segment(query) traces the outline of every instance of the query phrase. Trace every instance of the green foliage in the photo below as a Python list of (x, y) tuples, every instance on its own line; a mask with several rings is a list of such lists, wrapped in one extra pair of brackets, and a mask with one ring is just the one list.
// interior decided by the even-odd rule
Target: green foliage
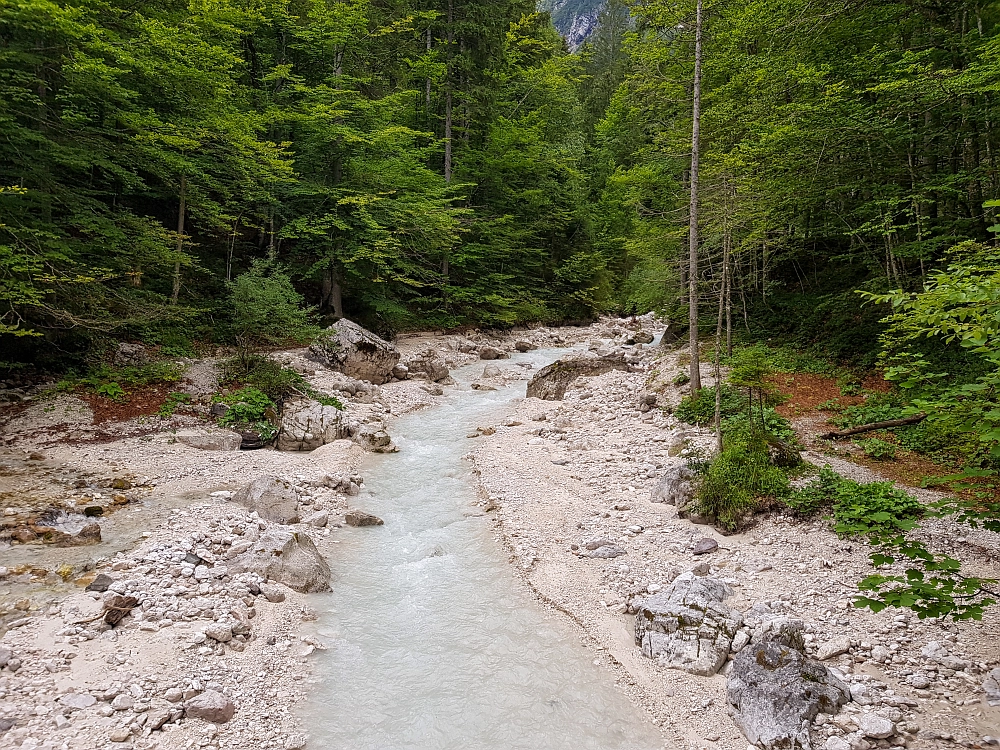
[(288, 275), (278, 268), (271, 259), (255, 261), (248, 272), (237, 277), (230, 290), (230, 301), (233, 311), (233, 325), (237, 340), (253, 346), (257, 346), (287, 342), (304, 342), (317, 334), (320, 328), (309, 323), (309, 311), (303, 309), (303, 298), (294, 288)]
[(814, 480), (795, 490), (783, 499), (784, 504), (796, 514), (807, 517), (814, 515), (824, 508), (831, 507), (837, 500), (839, 490), (844, 480), (829, 467), (825, 465)]
[(158, 411), (158, 416), (165, 418), (172, 417), (179, 406), (192, 403), (190, 395), (184, 393), (172, 392), (167, 398)]
[(275, 403), (280, 403), (294, 396), (308, 396), (324, 405), (344, 409), (342, 404), (337, 398), (313, 389), (301, 374), (283, 366), (268, 356), (257, 354), (251, 352), (238, 355), (223, 362), (220, 381), (224, 383), (237, 383), (254, 389), (264, 394)]
[(219, 419), (219, 425), (240, 428), (248, 428), (260, 434), (263, 440), (269, 440), (276, 436), (278, 430), (274, 423), (277, 417), (277, 405), (264, 393), (254, 387), (246, 387), (225, 396), (217, 396), (213, 401), (225, 404), (230, 407), (224, 416)]
[(134, 367), (115, 368), (108, 365), (100, 365), (92, 369), (84, 376), (67, 378), (57, 383), (57, 390), (69, 391), (79, 387), (83, 387), (119, 403), (128, 402), (128, 390), (158, 384), (171, 384), (180, 381), (183, 375), (183, 368), (175, 362), (161, 360)]
[[(675, 416), (683, 422), (700, 426), (706, 426), (713, 423), (715, 411), (715, 388), (703, 388), (692, 396), (684, 397), (675, 411)], [(748, 403), (746, 396), (728, 385), (723, 384), (721, 398), (721, 412), (724, 418), (745, 413)]]
[(764, 507), (768, 501), (786, 496), (789, 491), (788, 477), (781, 469), (773, 465), (770, 458), (769, 446), (762, 436), (747, 432), (740, 432), (729, 435), (724, 442), (723, 451), (710, 462), (699, 481), (696, 495), (699, 510), (714, 519), (717, 524), (730, 531), (737, 531), (748, 517)]
[(97, 386), (93, 391), (98, 395), (103, 396), (118, 403), (123, 403), (127, 400), (127, 396), (126, 392), (118, 382), (107, 382)]
[(832, 420), (838, 427), (843, 429), (901, 418), (908, 410), (901, 396), (895, 393), (874, 393), (867, 396), (864, 402), (860, 404), (843, 408), (838, 416)]
[(854, 441), (863, 451), (868, 458), (879, 461), (888, 461), (895, 460), (897, 453), (897, 445), (875, 438), (859, 440)]

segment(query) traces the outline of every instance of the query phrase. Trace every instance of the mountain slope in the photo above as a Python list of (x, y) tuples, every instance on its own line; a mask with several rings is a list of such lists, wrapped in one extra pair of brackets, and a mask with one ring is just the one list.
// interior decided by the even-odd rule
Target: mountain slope
[(570, 49), (575, 51), (583, 44), (593, 31), (596, 26), (599, 13), (604, 4), (604, 0), (539, 0), (539, 9), (549, 12), (557, 29), (565, 38)]

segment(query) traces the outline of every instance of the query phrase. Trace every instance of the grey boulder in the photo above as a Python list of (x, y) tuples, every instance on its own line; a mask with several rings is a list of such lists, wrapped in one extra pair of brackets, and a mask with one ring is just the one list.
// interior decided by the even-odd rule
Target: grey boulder
[(275, 476), (264, 476), (256, 479), (236, 493), (232, 499), (250, 510), (255, 511), (265, 520), (283, 524), (297, 523), (299, 519), (298, 504), (298, 494), (289, 483)]
[(812, 750), (809, 726), (820, 712), (834, 716), (849, 699), (849, 689), (824, 666), (807, 658), (802, 651), (803, 637), (803, 622), (794, 618), (780, 617), (757, 624), (752, 642), (735, 657), (727, 682), (727, 695), (734, 721), (751, 744), (770, 750)]
[(628, 366), (623, 356), (613, 354), (606, 356), (575, 357), (559, 360), (541, 369), (528, 383), (526, 396), (552, 401), (563, 400), (568, 387), (580, 377), (589, 377), (601, 375), (612, 370), (627, 370)]
[(990, 706), (1000, 706), (1000, 667), (991, 670), (984, 680), (982, 687), (985, 692), (987, 701)]
[(312, 451), (324, 445), (349, 436), (349, 430), (341, 410), (333, 406), (325, 406), (311, 399), (299, 399), (285, 404), (282, 411), (280, 430), (277, 440), (277, 448), (281, 451)]
[(214, 690), (207, 690), (185, 702), (185, 717), (190, 718), (197, 718), (213, 724), (226, 724), (233, 718), (236, 708), (233, 702), (223, 694)]
[(283, 584), (300, 593), (326, 592), (330, 590), (331, 571), (325, 560), (319, 553), (310, 537), (304, 533), (297, 533), (287, 529), (274, 529), (263, 534), (248, 551), (234, 560), (230, 567), (235, 572), (254, 572), (263, 577)]
[(354, 439), (363, 449), (376, 453), (393, 453), (399, 451), (382, 423), (374, 423), (361, 425), (355, 434)]
[(381, 385), (391, 378), (393, 370), (400, 361), (400, 353), (395, 346), (353, 322), (343, 318), (321, 334), (310, 347), (310, 354), (313, 359), (330, 368), (341, 372), (350, 377)]
[(345, 521), (349, 526), (356, 527), (362, 527), (379, 526), (384, 525), (384, 521), (380, 518), (376, 516), (360, 510), (350, 510), (345, 515)]
[(652, 491), (650, 501), (656, 503), (661, 503), (682, 508), (689, 504), (694, 497), (695, 492), (693, 482), (695, 475), (684, 460), (674, 459), (666, 467), (663, 475)]
[(742, 624), (741, 614), (723, 603), (733, 592), (726, 584), (711, 578), (698, 578), (689, 572), (676, 579), (668, 589), (644, 599), (638, 609), (635, 620), (635, 641), (647, 658), (654, 659), (662, 666), (704, 676), (715, 675), (728, 658), (734, 637)]

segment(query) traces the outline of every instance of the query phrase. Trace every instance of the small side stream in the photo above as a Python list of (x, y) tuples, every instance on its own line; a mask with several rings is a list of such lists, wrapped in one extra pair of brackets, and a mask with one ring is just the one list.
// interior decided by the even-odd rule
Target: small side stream
[[(493, 423), (503, 404), (524, 393), (524, 382), (493, 392), (472, 391), (468, 385), (483, 368), (478, 364), (452, 373), (460, 383), (433, 408), (397, 420), (392, 431), (402, 453), (369, 458), (363, 469), (369, 494), (359, 497), (357, 505), (384, 518), (385, 527), (344, 531), (337, 555), (333, 555), (334, 593), (317, 600), (320, 633), (331, 646), (315, 665), (320, 682), (302, 713), (314, 747), (330, 750), (476, 750), (480, 749), (513, 750), (653, 750), (663, 747), (659, 731), (615, 688), (612, 674), (595, 664), (569, 623), (543, 610), (513, 574), (486, 518), (467, 516), (476, 493), (470, 462), (461, 459), (475, 444), (465, 436), (479, 426)], [(540, 366), (566, 353), (564, 349), (517, 356)]]

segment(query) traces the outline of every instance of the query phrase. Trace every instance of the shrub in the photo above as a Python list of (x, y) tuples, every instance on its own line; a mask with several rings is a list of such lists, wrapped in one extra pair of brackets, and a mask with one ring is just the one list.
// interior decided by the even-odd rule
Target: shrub
[(174, 392), (169, 395), (158, 411), (158, 415), (162, 417), (171, 417), (179, 406), (183, 404), (187, 404), (191, 403), (191, 397), (184, 393)]
[(762, 508), (767, 499), (785, 497), (789, 490), (788, 479), (785, 473), (771, 463), (768, 444), (761, 435), (741, 431), (726, 438), (722, 452), (709, 463), (698, 485), (697, 496), (698, 507), (701, 512), (712, 517), (719, 526), (731, 531), (737, 531), (748, 516)]
[(814, 515), (824, 508), (832, 506), (837, 500), (837, 493), (841, 484), (845, 480), (828, 466), (824, 466), (815, 480), (794, 491), (783, 500), (785, 505), (795, 513), (804, 516), (810, 516)]
[[(675, 416), (685, 423), (705, 426), (713, 423), (715, 411), (715, 388), (702, 388), (696, 394), (684, 398), (675, 411)], [(723, 419), (746, 412), (748, 401), (746, 396), (729, 386), (724, 384), (722, 388), (721, 401), (721, 411)]]
[(249, 349), (290, 341), (305, 341), (317, 334), (318, 328), (309, 322), (310, 311), (303, 307), (303, 298), (295, 290), (288, 275), (270, 259), (255, 261), (248, 272), (241, 275), (230, 285), (230, 301), (233, 311), (233, 323), (238, 343)]
[(269, 440), (277, 434), (277, 429), (271, 420), (276, 420), (277, 412), (277, 406), (266, 394), (253, 387), (246, 387), (228, 395), (216, 397), (214, 402), (227, 404), (230, 408), (224, 416), (219, 419), (219, 425), (251, 429), (259, 433), (264, 440)]
[(126, 400), (126, 392), (118, 382), (108, 382), (97, 386), (94, 390), (96, 394), (107, 398), (118, 403), (124, 403)]
[(881, 482), (861, 484), (845, 479), (840, 482), (837, 488), (834, 515), (837, 533), (843, 536), (868, 536), (875, 540), (913, 529), (918, 518), (924, 514), (925, 508), (916, 498), (898, 489), (890, 482)]
[(863, 440), (857, 440), (853, 442), (862, 449), (866, 456), (874, 460), (881, 461), (895, 460), (897, 453), (897, 445), (875, 438)]
[(268, 356), (242, 351), (239, 355), (223, 362), (221, 381), (225, 383), (234, 383), (255, 388), (277, 403), (297, 395), (309, 396), (322, 404), (342, 409), (342, 403), (334, 397), (316, 390), (309, 384), (301, 374), (284, 367)]

